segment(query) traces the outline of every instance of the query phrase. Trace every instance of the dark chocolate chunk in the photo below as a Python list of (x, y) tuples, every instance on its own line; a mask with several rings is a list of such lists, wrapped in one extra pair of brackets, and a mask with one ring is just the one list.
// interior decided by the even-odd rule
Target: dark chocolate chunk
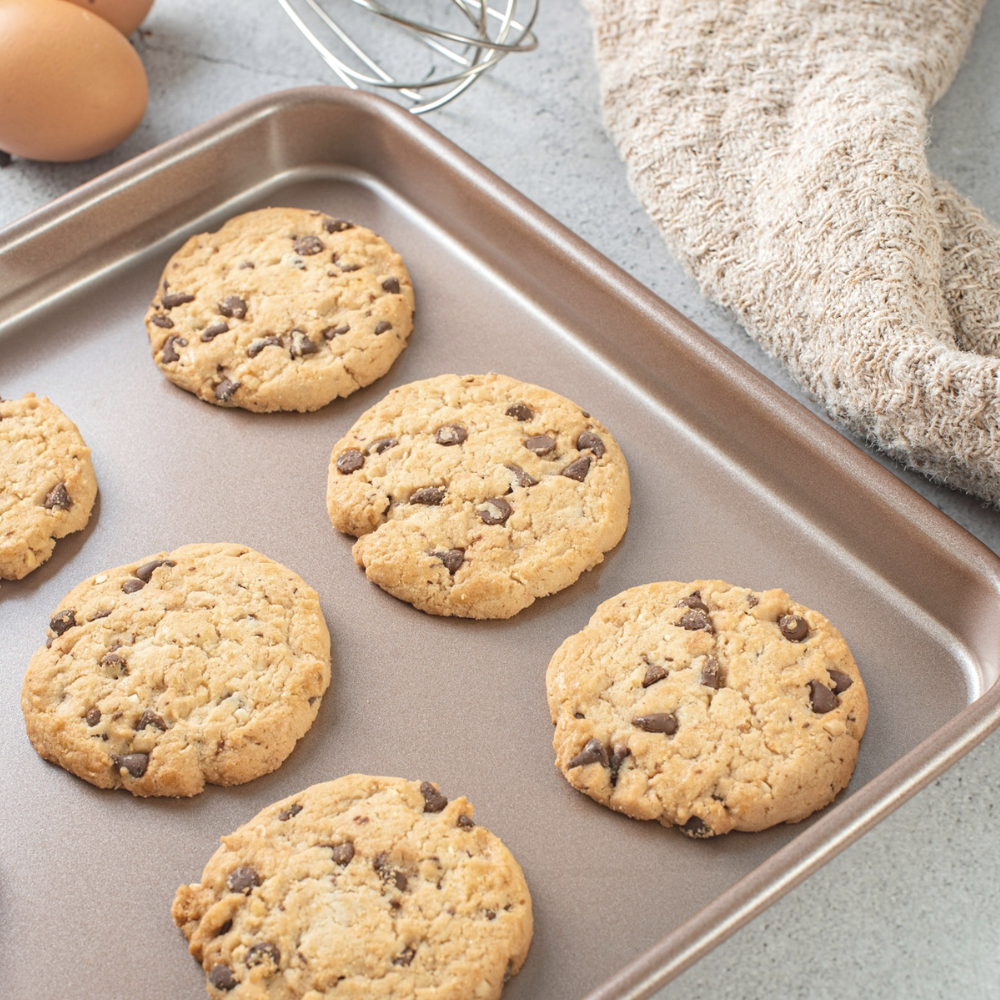
[(150, 322), (157, 327), (165, 329), (172, 329), (174, 326), (172, 319), (164, 314), (160, 313), (154, 313), (150, 318)]
[(441, 551), (433, 552), (432, 555), (441, 561), (451, 574), (454, 574), (461, 566), (464, 562), (464, 550), (459, 548), (455, 548), (445, 551)]
[(440, 812), (448, 805), (448, 800), (430, 781), (421, 781), (420, 790), (425, 801), (424, 812), (435, 813)]
[(363, 467), (365, 461), (365, 457), (358, 449), (347, 449), (339, 455), (336, 461), (336, 466), (339, 472), (343, 474), (349, 474), (354, 472)]
[(133, 575), (144, 582), (149, 583), (153, 571), (162, 566), (173, 567), (177, 564), (171, 560), (154, 560), (144, 564), (136, 569)]
[(668, 676), (668, 671), (665, 666), (657, 664), (648, 664), (646, 672), (642, 682), (642, 687), (646, 688)]
[(166, 731), (168, 727), (165, 721), (156, 713), (150, 709), (146, 709), (143, 713), (135, 727), (136, 731), (140, 731), (152, 725), (162, 731)]
[(344, 219), (328, 218), (324, 220), (323, 227), (327, 232), (332, 233), (341, 232), (355, 227), (353, 223)]
[(95, 706), (90, 708), (86, 713), (85, 720), (88, 726), (93, 727), (97, 726), (100, 723), (102, 716), (100, 709)]
[(515, 402), (506, 409), (505, 414), (513, 417), (520, 421), (525, 421), (530, 420), (533, 416), (533, 410), (526, 404), (522, 402)]
[(195, 297), (193, 294), (172, 292), (164, 294), (161, 299), (161, 303), (164, 309), (171, 309), (179, 305), (194, 301)]
[(451, 446), (463, 443), (468, 438), (468, 432), (463, 426), (456, 424), (445, 425), (437, 429), (435, 436), (436, 442), (444, 446)]
[(252, 341), (247, 348), (247, 353), (248, 357), (253, 358), (259, 355), (266, 347), (271, 346), (282, 347), (282, 341), (280, 337), (274, 336), (270, 336), (262, 338), (257, 338)]
[(407, 876), (402, 872), (391, 867), (388, 852), (380, 852), (373, 861), (373, 866), (385, 883), (394, 883), (396, 888), (403, 892), (407, 887), (408, 883)]
[(210, 342), (217, 336), (229, 330), (228, 324), (224, 322), (218, 322), (207, 327), (201, 334), (200, 339), (204, 342)]
[(248, 967), (253, 967), (269, 961), (277, 967), (280, 962), (280, 952), (277, 946), (269, 942), (258, 942), (251, 946), (248, 950), (245, 961)]
[(416, 490), (410, 497), (411, 503), (433, 506), (440, 505), (445, 497), (446, 489), (439, 487), (427, 487)]
[(602, 439), (590, 430), (580, 433), (575, 446), (580, 450), (589, 450), (599, 459), (605, 454), (606, 448)]
[(834, 670), (828, 668), (827, 672), (834, 683), (834, 694), (838, 695), (849, 688), (853, 682), (852, 678), (848, 675), (842, 672)]
[(538, 455), (545, 455), (550, 453), (556, 448), (556, 441), (551, 437), (547, 435), (536, 435), (526, 439), (524, 443), (525, 448)]
[(400, 291), (400, 287), (398, 279), (394, 277), (386, 278), (382, 283), (382, 288), (387, 292), (391, 294), (398, 294)]
[(111, 609), (106, 609), (108, 610), (103, 610), (96, 613), (91, 617), (90, 621), (95, 621), (107, 617), (111, 614)]
[(72, 501), (69, 495), (64, 482), (59, 482), (48, 494), (43, 505), (47, 509), (68, 510), (72, 505)]
[(187, 345), (187, 339), (177, 336), (169, 336), (166, 341), (162, 351), (162, 356), (161, 360), (165, 363), (173, 363), (180, 360), (180, 355), (176, 352), (175, 343), (183, 347)]
[(700, 610), (706, 613), (710, 611), (709, 607), (701, 598), (700, 591), (695, 593), (678, 601), (676, 607), (685, 607)]
[(56, 613), (50, 620), (49, 627), (58, 637), (64, 634), (67, 630), (77, 625), (74, 609), (67, 609)]
[(123, 583), (121, 590), (125, 593), (128, 594), (134, 593), (146, 586), (144, 581), (135, 577), (131, 577)]
[(567, 761), (567, 768), (573, 768), (599, 762), (604, 767), (609, 767), (609, 758), (605, 746), (596, 737), (589, 739), (579, 754)]
[(362, 267), (360, 264), (352, 263), (342, 263), (336, 260), (336, 254), (334, 260), (342, 272), (353, 272), (358, 270)]
[(325, 339), (329, 340), (349, 332), (350, 328), (349, 324), (342, 324), (334, 327), (329, 327), (323, 330), (323, 335)]
[(701, 675), (701, 685), (718, 690), (722, 683), (722, 671), (718, 660), (712, 656), (708, 656), (702, 668)]
[(589, 456), (583, 456), (564, 468), (561, 473), (563, 476), (579, 482), (583, 482), (587, 475), (591, 464), (591, 460)]
[(116, 678), (118, 678), (129, 675), (126, 660), (119, 653), (111, 651), (107, 653), (101, 660), (101, 665), (106, 667), (113, 672)]
[(232, 397), (241, 384), (240, 382), (231, 380), (224, 377), (216, 387), (214, 392), (216, 399), (223, 403), (231, 401)]
[(808, 634), (808, 624), (805, 618), (801, 616), (789, 614), (779, 618), (778, 624), (782, 634), (787, 640), (799, 642), (804, 640)]
[(517, 465), (512, 463), (505, 463), (505, 468), (513, 473), (517, 482), (520, 487), (527, 488), (538, 484), (539, 481)]
[(227, 992), (233, 990), (237, 985), (237, 981), (234, 976), (233, 971), (228, 965), (222, 964), (216, 964), (209, 972), (208, 979), (212, 986), (219, 990)]
[(261, 876), (252, 868), (248, 866), (240, 866), (230, 873), (227, 879), (227, 886), (230, 891), (249, 895), (253, 888), (261, 885), (262, 881)]
[(302, 256), (314, 255), (322, 251), (324, 248), (322, 241), (317, 237), (313, 235), (295, 236), (293, 244), (295, 252)]
[(399, 966), (409, 966), (412, 962), (415, 955), (415, 949), (409, 945), (402, 953), (393, 959), (393, 964)]
[(715, 632), (707, 612), (697, 609), (689, 609), (681, 618), (678, 624), (682, 627), (688, 630), (704, 630), (710, 632)]
[(397, 438), (388, 438), (383, 438), (377, 439), (370, 444), (367, 449), (367, 454), (380, 454), (389, 448), (394, 446), (399, 443)]
[(472, 828), (476, 825), (471, 817), (463, 814), (458, 817), (457, 824), (464, 828)]
[(125, 755), (113, 754), (111, 759), (113, 766), (119, 769), (124, 768), (132, 778), (141, 778), (146, 772), (148, 766), (149, 758), (148, 754), (144, 753), (130, 753)]
[(816, 714), (824, 714), (833, 710), (838, 706), (839, 700), (831, 689), (819, 681), (809, 681), (810, 701), (812, 709)]
[(691, 816), (687, 822), (679, 826), (679, 830), (686, 836), (692, 839), (706, 839), (713, 836), (713, 831), (702, 819), (696, 816)]
[(392, 323), (382, 320), (377, 323), (374, 329), (374, 335), (380, 335), (393, 328)]
[(630, 755), (630, 750), (625, 744), (614, 748), (612, 753), (609, 758), (609, 762), (610, 780), (612, 787), (616, 786), (620, 770), (625, 760)]
[(287, 821), (302, 811), (303, 807), (300, 804), (296, 803), (280, 811), (279, 812), (278, 817), (279, 821)]
[(297, 329), (291, 330), (291, 343), (289, 348), (291, 357), (302, 357), (318, 353), (319, 347), (304, 331)]
[(486, 508), (477, 511), (482, 521), (488, 525), (500, 525), (504, 524), (513, 512), (513, 509), (507, 501), (502, 498), (492, 498), (485, 501)]
[(646, 732), (672, 735), (677, 732), (678, 722), (674, 715), (666, 713), (655, 713), (648, 715), (635, 717), (631, 720), (633, 725)]
[(331, 845), (331, 849), (334, 863), (340, 866), (346, 866), (353, 858), (355, 854), (355, 849), (352, 843), (348, 842), (339, 844)]
[(245, 318), (247, 311), (247, 304), (245, 300), (237, 295), (229, 295), (218, 304), (218, 312), (222, 315), (228, 318), (232, 318), (241, 319)]

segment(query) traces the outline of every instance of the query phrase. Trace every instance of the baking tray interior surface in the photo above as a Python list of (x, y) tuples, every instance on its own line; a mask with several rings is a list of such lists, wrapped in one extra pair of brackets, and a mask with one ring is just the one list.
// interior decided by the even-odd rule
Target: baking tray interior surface
[[(60, 541), (50, 562), (0, 591), (0, 789), (7, 817), (0, 826), (0, 977), (10, 998), (82, 996), (172, 998), (204, 996), (204, 978), (168, 913), (178, 885), (195, 881), (220, 839), (269, 803), (315, 783), (356, 771), (432, 780), (450, 797), (467, 795), (479, 821), (506, 842), (523, 868), (535, 903), (535, 938), (525, 968), (504, 990), (509, 1000), (577, 1000), (611, 980), (602, 996), (640, 996), (623, 968), (656, 946), (660, 969), (685, 948), (705, 948), (731, 908), (759, 908), (774, 897), (796, 843), (809, 845), (797, 864), (814, 867), (888, 808), (892, 786), (911, 791), (995, 724), (1000, 622), (996, 562), (986, 550), (869, 459), (419, 122), (373, 99), (311, 89), (257, 103), (114, 172), (0, 235), (0, 395), (46, 394), (76, 422), (91, 449), (101, 491), (89, 527)], [(759, 589), (779, 586), (838, 625), (859, 664), (870, 696), (870, 722), (851, 787), (834, 806), (802, 824), (702, 841), (612, 813), (574, 791), (555, 768), (544, 683), (547, 661), (565, 637), (583, 627), (599, 603), (628, 587), (655, 580), (717, 578)], [(26, 739), (18, 701), (23, 672), (63, 594), (90, 574), (194, 541), (242, 542), (291, 567), (318, 590), (333, 640), (333, 679), (313, 727), (278, 771), (240, 787), (212, 788), (190, 800), (144, 800), (92, 787), (38, 757)], [(629, 527), (621, 544), (574, 585), (503, 622), (426, 616), (369, 584), (326, 515), (325, 485), (332, 444), (393, 386), (446, 372), (475, 373), (493, 370), (551, 388), (589, 410), (613, 431), (629, 462), (633, 496)], [(216, 227), (232, 214), (268, 204), (316, 208), (372, 227), (400, 251), (413, 276), (418, 311), (410, 345), (384, 379), (317, 412), (261, 415), (209, 406), (164, 380), (152, 362), (142, 320), (166, 259), (188, 234)], [(326, 138), (302, 140), (303, 126)]]

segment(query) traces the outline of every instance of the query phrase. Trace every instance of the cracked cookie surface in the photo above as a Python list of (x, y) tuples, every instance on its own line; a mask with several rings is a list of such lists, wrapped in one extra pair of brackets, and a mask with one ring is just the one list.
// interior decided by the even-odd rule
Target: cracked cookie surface
[(713, 579), (689, 583), (665, 582), (632, 588), (599, 605), (585, 629), (565, 640), (548, 665), (546, 683), (558, 766), (572, 786), (604, 805), (638, 819), (654, 819), (696, 838), (735, 830), (758, 831), (782, 822), (797, 822), (830, 803), (851, 779), (867, 720), (868, 702), (859, 670), (841, 635), (823, 615), (797, 604), (781, 589), (756, 592)]
[(227, 837), (206, 865), (199, 883), (179, 887), (171, 912), (206, 975), (210, 997), (294, 1000), (327, 996), (357, 1000), (382, 997), (445, 1000), (497, 1000), (504, 982), (522, 967), (532, 939), (532, 902), (519, 865), (502, 842), (472, 820), (472, 807), (463, 797), (449, 801), (433, 783), (354, 774), (314, 786), (269, 806)]
[(169, 380), (210, 403), (261, 412), (280, 410), (312, 411), (367, 385), (385, 373), (405, 347), (413, 325), (414, 297), (410, 276), (400, 257), (385, 240), (363, 227), (321, 212), (294, 208), (266, 208), (231, 218), (217, 232), (194, 235), (169, 259), (145, 320), (155, 362)]
[(330, 679), (330, 638), (315, 591), (291, 570), (242, 545), (195, 543), (103, 572), (80, 583), (66, 595), (49, 622), (48, 643), (33, 655), (23, 683), (21, 701), (30, 740), (40, 755), (100, 788), (124, 788), (138, 796), (188, 796), (200, 793), (206, 783), (228, 785), (243, 783), (277, 768), (312, 724)]
[(333, 526), (359, 538), (352, 549), (356, 563), (383, 589), (426, 612), (476, 618), (508, 618), (537, 599), (563, 589), (601, 561), (623, 536), (628, 520), (630, 489), (626, 459), (608, 429), (579, 406), (554, 392), (498, 374), (458, 376), (443, 375), (396, 388), (362, 416), (332, 450), (326, 501)]
[(86, 527), (97, 493), (97, 481), (88, 449), (74, 423), (48, 399), (29, 393), (18, 400), (0, 400), (0, 579), (19, 580), (50, 558), (57, 539)]

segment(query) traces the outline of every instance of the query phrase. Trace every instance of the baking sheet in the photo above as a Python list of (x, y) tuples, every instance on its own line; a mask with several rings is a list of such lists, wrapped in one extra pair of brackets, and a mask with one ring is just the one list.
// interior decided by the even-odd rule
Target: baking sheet
[[(378, 99), (329, 88), (307, 88), (260, 100), (151, 152), (0, 233), (0, 396), (47, 395), (77, 423), (93, 452), (101, 493), (88, 529), (58, 542), (53, 559), (22, 581), (0, 588), (0, 795), (0, 975), (6, 997), (202, 997), (204, 979), (168, 913), (177, 885), (196, 880), (219, 838), (280, 797), (350, 771), (432, 779), (450, 796), (468, 795), (477, 819), (507, 842), (524, 869), (535, 904), (536, 935), (527, 964), (503, 996), (555, 1000), (644, 996), (829, 857), (982, 738), (999, 721), (1000, 565), (989, 551), (829, 428), (421, 122)], [(598, 603), (627, 587), (652, 580), (718, 577), (758, 589), (779, 586), (834, 620), (852, 647), (868, 686), (872, 714), (854, 780), (836, 805), (801, 825), (701, 842), (614, 814), (573, 791), (555, 769), (544, 689), (544, 667), (563, 638), (583, 626)], [(152, 801), (95, 789), (37, 757), (25, 738), (17, 697), (24, 670), (64, 592), (89, 574), (192, 541), (241, 541), (290, 566), (319, 591), (333, 638), (333, 681), (314, 725), (279, 771), (235, 789), (211, 788), (194, 800)], [(505, 623), (429, 617), (379, 591), (352, 563), (349, 538), (332, 531), (323, 502), (330, 448), (361, 412), (396, 385), (441, 373), (492, 370), (542, 384), (575, 400), (612, 428), (630, 463), (633, 503), (628, 532), (602, 566)], [(418, 316), (409, 348), (381, 381), (316, 413), (259, 415), (211, 407), (166, 382), (150, 360), (142, 319), (166, 257), (192, 232), (215, 227), (231, 214), (272, 203), (316, 208), (363, 223), (389, 239), (411, 267)]]

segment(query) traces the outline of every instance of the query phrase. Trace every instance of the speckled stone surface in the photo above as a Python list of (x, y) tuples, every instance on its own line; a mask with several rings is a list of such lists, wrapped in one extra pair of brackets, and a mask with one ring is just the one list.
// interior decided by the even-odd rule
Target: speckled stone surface
[[(657, 1000), (779, 998), (902, 997), (918, 1000), (960, 995), (968, 1000), (995, 999), (1000, 981), (1000, 800), (993, 761), (1000, 752), (1000, 734), (996, 734), (876, 828), (660, 992)], [(507, 60), (449, 107), (430, 115), (428, 121), (810, 408), (817, 409), (721, 309), (707, 303), (671, 256), (625, 181), (625, 173), (600, 118), (597, 76), (588, 21), (580, 0), (543, 0), (537, 28), (540, 51)], [(158, 0), (136, 44), (150, 77), (150, 109), (136, 133), (117, 149), (90, 162), (62, 165), (15, 162), (0, 171), (0, 224), (6, 224), (102, 172), (252, 97), (292, 86), (335, 82), (273, 0), (242, 0), (237, 18), (231, 5)], [(995, 164), (1000, 145), (1000, 59), (1000, 4), (988, 4), (960, 74), (932, 114), (931, 169), (954, 183), (994, 220), (1000, 219), (1000, 189)], [(974, 499), (929, 484), (888, 464), (894, 472), (995, 551), (1000, 552), (1000, 515)]]

